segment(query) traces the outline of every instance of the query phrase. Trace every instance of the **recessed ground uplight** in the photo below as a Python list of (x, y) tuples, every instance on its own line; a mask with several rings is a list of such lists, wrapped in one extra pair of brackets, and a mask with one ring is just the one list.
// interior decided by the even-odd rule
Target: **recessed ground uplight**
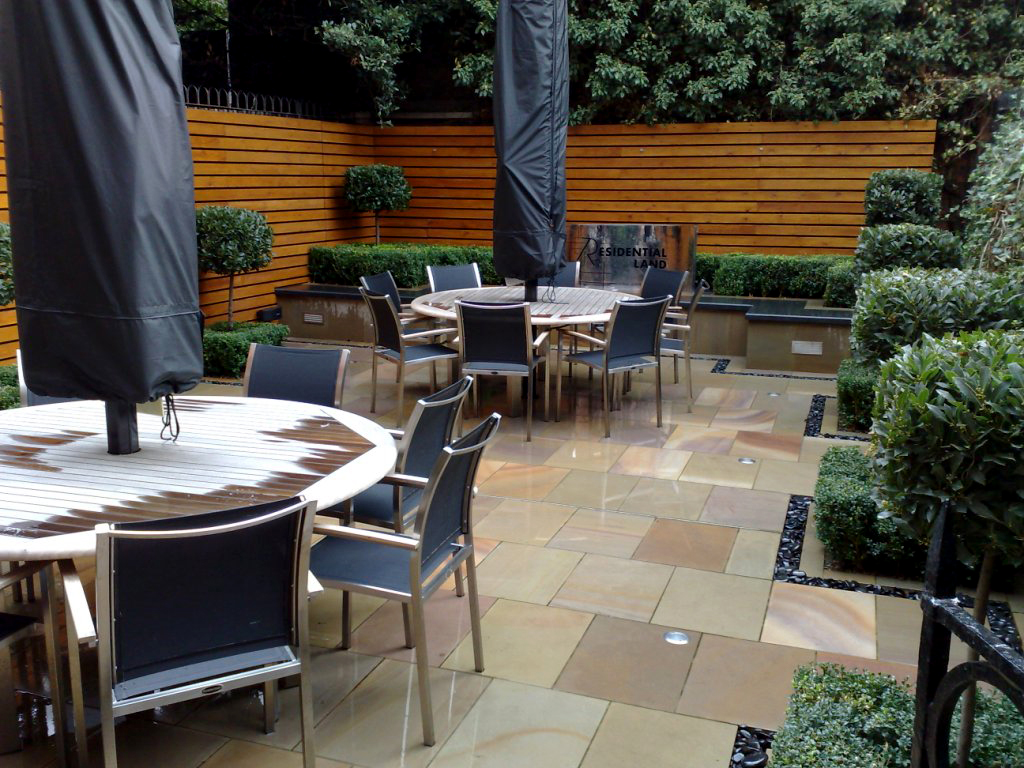
[(685, 632), (679, 631), (669, 631), (664, 634), (663, 638), (667, 643), (675, 645), (684, 645), (689, 644), (690, 640), (689, 636)]
[(749, 457), (738, 457), (738, 462), (742, 464), (751, 465), (756, 463), (756, 459)]
[(781, 397), (783, 393), (771, 391), (773, 392), (769, 392), (766, 394), (770, 397)]

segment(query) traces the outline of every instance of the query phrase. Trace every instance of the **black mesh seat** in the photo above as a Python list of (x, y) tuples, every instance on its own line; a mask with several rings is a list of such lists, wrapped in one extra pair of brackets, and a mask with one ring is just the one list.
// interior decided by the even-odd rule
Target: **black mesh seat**
[[(606, 339), (601, 339), (573, 331), (567, 332), (570, 337), (584, 340), (602, 349), (568, 355), (566, 359), (571, 363), (578, 363), (601, 372), (605, 422), (605, 436), (610, 438), (610, 396), (615, 383), (615, 375), (656, 367), (655, 383), (657, 418), (657, 426), (662, 427), (661, 380), (661, 362), (660, 348), (662, 327), (671, 296), (667, 295), (659, 299), (620, 300), (616, 302), (608, 326)], [(556, 420), (559, 416), (561, 386), (561, 376), (556, 376)], [(559, 344), (557, 369), (561, 369), (562, 350)]]
[(348, 349), (310, 349), (259, 344), (253, 343), (250, 347), (244, 377), (243, 387), (246, 396), (285, 400), (341, 408), (345, 376), (350, 353)]
[(80, 641), (96, 638), (99, 651), (100, 704), (105, 767), (114, 768), (117, 763), (114, 728), (117, 717), (171, 703), (262, 684), (265, 698), (264, 728), (273, 731), (277, 679), (299, 675), (304, 766), (314, 767), (312, 687), (309, 676), (308, 609), (309, 548), (312, 536), (313, 505), (296, 498), (249, 507), (139, 523), (97, 526), (96, 626), (91, 625), (83, 591), (67, 592), (70, 637)]
[(694, 324), (697, 309), (704, 292), (709, 287), (703, 279), (688, 301), (684, 311), (671, 311), (667, 313), (661, 341), (661, 354), (671, 356), (673, 360), (674, 383), (679, 384), (679, 358), (684, 358), (687, 389), (687, 411), (692, 412), (693, 394), (691, 359), (691, 350)]
[(36, 624), (37, 620), (33, 617), (7, 613), (0, 613), (0, 644), (27, 628)]
[[(533, 407), (534, 373), (539, 365), (546, 361), (546, 355), (536, 353), (545, 347), (548, 331), (533, 339), (529, 303), (495, 304), (456, 302), (456, 307), (461, 343), (460, 369), (463, 374), (470, 373), (476, 378), (483, 375), (494, 375), (525, 378), (527, 382), (526, 421), (526, 440), (531, 441)], [(546, 420), (548, 413), (549, 370), (545, 364), (544, 393), (544, 414)], [(474, 384), (474, 411), (476, 409), (479, 392), (478, 385)]]
[(382, 359), (397, 365), (398, 395), (397, 424), (401, 424), (404, 414), (405, 371), (408, 366), (430, 364), (431, 389), (436, 389), (436, 362), (443, 360), (455, 361), (459, 355), (458, 351), (442, 344), (426, 342), (430, 338), (454, 335), (454, 329), (439, 328), (409, 333), (403, 330), (400, 318), (391, 300), (387, 295), (369, 292), (364, 288), (359, 289), (370, 312), (375, 338), (372, 357), (371, 412), (376, 412), (377, 380), (378, 359)]
[(427, 266), (426, 268), (430, 292), (437, 292), (451, 290), (478, 288), (482, 286), (482, 282), (478, 264), (474, 262), (470, 264), (437, 266)]
[[(501, 417), (493, 414), (473, 430), (444, 449), (426, 482), (416, 478), (393, 480), (422, 487), (423, 494), (411, 536), (336, 525), (317, 525), (313, 531), (326, 537), (314, 546), (311, 561), (313, 572), (323, 584), (348, 592), (353, 591), (399, 601), (409, 606), (416, 657), (424, 743), (429, 746), (435, 743), (432, 703), (429, 686), (429, 664), (423, 606), (424, 601), (462, 566), (466, 567), (476, 671), (483, 671), (483, 654), (473, 546), (472, 519), (473, 482), (483, 450), (495, 434)], [(347, 643), (347, 626), (343, 626), (343, 645)]]

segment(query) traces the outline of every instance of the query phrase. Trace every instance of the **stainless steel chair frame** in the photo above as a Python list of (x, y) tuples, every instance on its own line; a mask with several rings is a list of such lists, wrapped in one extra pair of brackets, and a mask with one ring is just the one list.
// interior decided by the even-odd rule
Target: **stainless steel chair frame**
[[(424, 581), (421, 572), (422, 535), (436, 488), (434, 478), (439, 477), (453, 456), (480, 450), (493, 439), (500, 416), (493, 414), (491, 418), (496, 418), (495, 427), (481, 443), (461, 450), (447, 446), (434, 469), (431, 480), (425, 481), (421, 478), (398, 475), (389, 476), (389, 482), (423, 488), (424, 495), (418, 509), (412, 535), (324, 524), (316, 524), (312, 532), (330, 537), (375, 543), (404, 550), (409, 553), (410, 592), (400, 592), (352, 582), (340, 582), (322, 577), (322, 584), (348, 592), (356, 592), (398, 601), (409, 606), (415, 650), (424, 745), (433, 746), (436, 740), (429, 677), (429, 665), (423, 607), (424, 601), (465, 564), (469, 597), (474, 656), (474, 670), (484, 672), (483, 648), (475, 564), (471, 514), (466, 515), (463, 522), (463, 543), (444, 564)], [(471, 481), (465, 491), (469, 498), (463, 498), (463, 509), (470, 510), (473, 489)], [(475, 475), (475, 466), (469, 476)]]
[[(341, 409), (342, 405), (347, 368), (351, 353), (349, 349), (343, 348), (340, 356), (333, 399), (335, 408)], [(257, 347), (257, 343), (251, 343), (249, 349), (243, 377), (243, 396), (249, 397), (250, 376)]]
[[(623, 300), (617, 300), (608, 323), (604, 340), (575, 331), (564, 331), (569, 337), (586, 341), (594, 348), (601, 348), (605, 351), (600, 369), (602, 374), (602, 394), (604, 409), (605, 437), (610, 437), (611, 394), (615, 383), (614, 378), (615, 374), (625, 374), (651, 367), (656, 368), (655, 386), (656, 398), (657, 427), (663, 427), (662, 410), (661, 359), (660, 347), (661, 330), (671, 296), (667, 296), (663, 299), (648, 300), (644, 303), (664, 303), (656, 329), (654, 343), (654, 354), (643, 363), (611, 367), (608, 356), (609, 345)], [(555, 420), (560, 419), (561, 375), (556, 377)], [(561, 371), (563, 354), (562, 345), (558, 343), (556, 370)], [(578, 360), (592, 370), (597, 367)], [(634, 304), (642, 300), (631, 300)], [(570, 381), (571, 385), (575, 385), (574, 379)]]
[[(314, 516), (313, 503), (302, 502), (253, 519), (230, 524), (189, 530), (157, 531), (116, 530), (105, 524), (97, 526), (96, 620), (95, 625), (71, 560), (60, 562), (65, 584), (70, 652), (74, 680), (75, 712), (79, 759), (87, 759), (81, 671), (76, 662), (78, 645), (98, 643), (101, 722), (105, 767), (112, 768), (117, 765), (114, 725), (115, 717), (263, 683), (267, 707), (264, 714), (269, 721), (275, 707), (273, 682), (299, 673), (304, 768), (315, 768), (314, 725), (312, 684), (308, 676), (310, 668), (308, 601), (309, 581), (309, 556)], [(285, 661), (175, 685), (141, 694), (119, 698), (114, 685), (114, 623), (111, 575), (114, 541), (119, 538), (149, 539), (186, 538), (228, 533), (292, 514), (299, 507), (304, 507), (293, 559), (296, 565), (293, 575), (294, 590), (292, 647), (288, 647)]]
[(670, 355), (673, 359), (674, 384), (679, 384), (679, 357), (684, 357), (687, 391), (687, 412), (692, 412), (693, 400), (693, 387), (691, 361), (692, 329), (696, 311), (703, 294), (710, 286), (703, 280), (694, 292), (687, 308), (673, 307), (666, 313), (666, 319), (672, 319), (681, 322), (667, 323), (663, 326), (663, 336), (665, 341), (678, 341), (681, 347), (663, 343), (661, 347), (661, 355)]

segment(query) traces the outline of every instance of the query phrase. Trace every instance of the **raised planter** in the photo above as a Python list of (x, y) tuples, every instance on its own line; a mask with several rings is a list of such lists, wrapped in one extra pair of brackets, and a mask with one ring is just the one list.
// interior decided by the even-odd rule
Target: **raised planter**
[[(694, 334), (694, 353), (746, 357), (746, 366), (753, 369), (792, 370), (820, 373), (835, 373), (841, 360), (849, 356), (849, 334), (852, 310), (821, 307), (820, 302), (805, 300), (704, 296), (697, 312)], [(292, 338), (368, 345), (373, 339), (369, 315), (356, 287), (318, 284), (302, 284), (276, 288), (275, 293), (282, 312), (282, 322), (290, 326)], [(403, 302), (410, 301), (428, 289), (400, 289)]]

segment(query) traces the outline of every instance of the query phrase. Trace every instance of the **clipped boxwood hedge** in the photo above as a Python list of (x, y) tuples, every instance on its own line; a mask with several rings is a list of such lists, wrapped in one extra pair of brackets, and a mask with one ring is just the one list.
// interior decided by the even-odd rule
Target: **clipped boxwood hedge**
[(941, 196), (943, 181), (939, 174), (910, 169), (891, 169), (874, 172), (871, 176), (865, 188), (864, 206), (865, 210), (865, 225), (870, 226), (893, 223), (904, 223), (934, 225), (939, 219), (941, 212)]
[(997, 274), (979, 270), (942, 270), (903, 269), (865, 274), (860, 285), (851, 328), (851, 347), (855, 358), (863, 362), (880, 362), (892, 357), (901, 347), (917, 342), (925, 333), (935, 336), (961, 331), (1024, 327), (1024, 287), (1020, 270)]
[(4, 365), (0, 367), (0, 386), (18, 386), (19, 382), (19, 379), (16, 365)]
[(20, 403), (19, 383), (16, 365), (0, 366), (0, 410), (4, 410), (19, 407)]
[(962, 260), (962, 247), (957, 237), (952, 233), (932, 226), (916, 224), (884, 224), (877, 226), (864, 228), (860, 234), (855, 254), (855, 267), (860, 272), (901, 267), (946, 268), (960, 267)]
[(452, 265), (478, 263), (484, 284), (497, 284), (501, 281), (494, 269), (491, 248), (478, 246), (420, 245), (414, 244), (342, 244), (331, 246), (315, 246), (309, 250), (309, 269), (311, 281), (315, 283), (350, 285), (358, 285), (361, 276), (390, 271), (399, 287), (409, 288), (427, 284), (426, 269), (428, 265)]
[(764, 254), (731, 253), (727, 254), (698, 254), (695, 267), (697, 280), (706, 280), (715, 294), (721, 295), (803, 298), (819, 299), (824, 297), (827, 286), (829, 268), (838, 263), (850, 263), (849, 257), (838, 255), (812, 255), (808, 256)]
[(238, 378), (243, 376), (250, 343), (280, 345), (289, 334), (289, 328), (285, 325), (269, 323), (235, 323), (234, 330), (226, 330), (227, 323), (217, 323), (208, 327), (203, 335), (204, 374), (208, 376)]
[(826, 279), (826, 286), (824, 294), (824, 305), (831, 307), (853, 307), (856, 301), (856, 292), (860, 276), (851, 260), (844, 259), (835, 261), (828, 269)]
[(866, 364), (849, 358), (842, 361), (839, 367), (837, 377), (837, 389), (839, 420), (839, 428), (848, 431), (866, 432), (870, 430), (875, 399), (875, 390), (879, 375), (878, 365)]
[[(908, 683), (883, 674), (850, 669), (834, 664), (803, 666), (794, 675), (792, 694), (784, 723), (773, 741), (771, 768), (909, 768), (915, 701)], [(1011, 702), (1003, 696), (979, 691), (971, 759), (971, 768), (1006, 768), (1024, 765), (1024, 721)], [(959, 704), (951, 731), (951, 743), (955, 743), (959, 730)]]
[(874, 567), (889, 572), (916, 572), (920, 567), (924, 550), (921, 544), (907, 535), (894, 520), (879, 517), (879, 508), (872, 495), (874, 483), (871, 460), (853, 446), (830, 448), (821, 459), (815, 491), (815, 519), (817, 534), (832, 559), (844, 567), (860, 571)]

